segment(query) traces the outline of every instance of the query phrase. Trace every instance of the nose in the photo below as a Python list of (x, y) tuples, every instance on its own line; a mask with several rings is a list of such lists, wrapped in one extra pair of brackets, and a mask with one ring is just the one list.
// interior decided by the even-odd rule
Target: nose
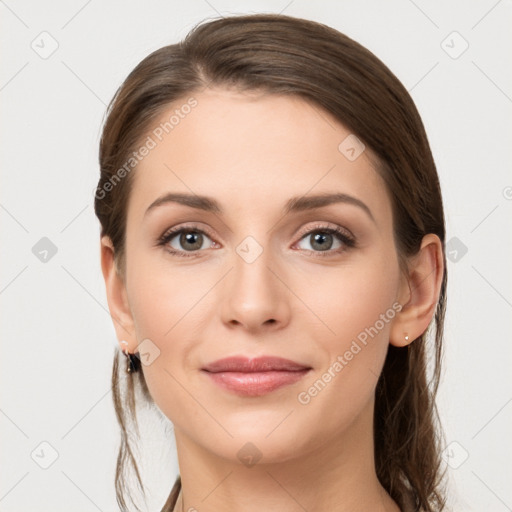
[(291, 294), (271, 260), (265, 249), (262, 254), (254, 261), (248, 262), (237, 254), (234, 255), (234, 267), (228, 275), (224, 286), (221, 290), (221, 314), (223, 323), (230, 329), (242, 328), (254, 334), (278, 330), (286, 326), (290, 319), (290, 298)]

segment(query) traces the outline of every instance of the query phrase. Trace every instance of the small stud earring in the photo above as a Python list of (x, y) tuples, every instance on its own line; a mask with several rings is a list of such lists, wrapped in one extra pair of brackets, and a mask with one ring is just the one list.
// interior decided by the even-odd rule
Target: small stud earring
[(405, 335), (405, 341), (409, 341), (409, 336), (407, 335)]

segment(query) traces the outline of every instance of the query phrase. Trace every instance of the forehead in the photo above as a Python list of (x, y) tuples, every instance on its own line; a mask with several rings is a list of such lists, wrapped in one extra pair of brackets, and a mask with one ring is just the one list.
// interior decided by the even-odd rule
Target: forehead
[[(263, 207), (267, 210), (280, 209), (289, 197), (326, 192), (339, 192), (352, 195), (364, 201), (377, 217), (384, 218), (391, 215), (389, 199), (383, 180), (374, 168), (374, 159), (367, 148), (354, 159), (362, 148), (349, 130), (323, 109), (296, 96), (252, 93), (239, 93), (221, 89), (209, 89), (201, 93), (192, 95), (174, 103), (164, 110), (148, 133), (151, 149), (136, 165), (130, 207), (133, 215), (143, 215), (145, 209), (158, 197), (167, 192), (182, 192), (215, 197), (228, 211), (260, 213)], [(195, 104), (192, 108), (182, 106)]]

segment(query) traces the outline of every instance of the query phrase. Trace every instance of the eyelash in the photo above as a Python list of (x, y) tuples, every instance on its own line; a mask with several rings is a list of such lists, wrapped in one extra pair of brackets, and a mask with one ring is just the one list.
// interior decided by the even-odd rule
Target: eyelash
[[(308, 236), (317, 233), (324, 233), (336, 235), (338, 239), (345, 247), (335, 250), (319, 251), (305, 250), (315, 254), (315, 257), (328, 257), (345, 251), (352, 248), (356, 247), (356, 241), (354, 237), (348, 234), (347, 230), (337, 227), (333, 228), (320, 224), (300, 234), (299, 242)], [(166, 246), (175, 236), (184, 232), (192, 232), (206, 235), (213, 240), (213, 236), (206, 230), (203, 230), (193, 226), (180, 226), (166, 231), (157, 241), (158, 246)], [(165, 247), (165, 250), (171, 254), (181, 257), (194, 257), (202, 250), (190, 251), (179, 251)], [(188, 252), (191, 254), (186, 254)]]

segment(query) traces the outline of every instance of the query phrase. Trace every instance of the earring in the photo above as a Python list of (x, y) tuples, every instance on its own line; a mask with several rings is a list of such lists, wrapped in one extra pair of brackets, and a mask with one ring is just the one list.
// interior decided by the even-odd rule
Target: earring
[(125, 349), (123, 349), (123, 353), (125, 354), (127, 361), (127, 367), (126, 369), (127, 373), (131, 373), (137, 371), (133, 362), (132, 356), (133, 355), (128, 352), (128, 342), (126, 341), (119, 342), (123, 345), (125, 345)]
[(405, 338), (405, 341), (409, 341), (409, 336), (406, 334), (404, 338)]

